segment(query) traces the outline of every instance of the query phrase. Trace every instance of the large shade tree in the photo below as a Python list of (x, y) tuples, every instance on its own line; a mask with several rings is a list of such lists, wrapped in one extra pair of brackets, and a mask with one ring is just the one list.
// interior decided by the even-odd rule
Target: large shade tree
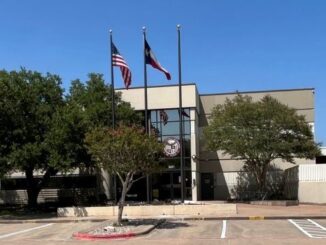
[[(43, 75), (37, 72), (27, 71), (23, 69), (18, 72), (12, 72), (0, 71), (0, 159), (1, 167), (5, 172), (18, 170), (24, 172), (26, 176), (27, 183), (26, 187), (28, 195), (28, 202), (29, 206), (35, 206), (38, 194), (41, 188), (49, 179), (49, 177), (57, 172), (55, 165), (59, 159), (55, 156), (49, 153), (48, 142), (51, 141), (48, 134), (51, 130), (52, 124), (52, 120), (57, 111), (64, 107), (63, 91), (60, 86), (61, 81), (58, 76), (49, 74)], [(36, 170), (41, 170), (44, 178), (35, 178), (34, 174)]]
[[(2, 174), (18, 171), (25, 173), (27, 183), (26, 188), (28, 196), (28, 205), (32, 208), (36, 208), (38, 195), (42, 188), (47, 184), (51, 177), (59, 172), (66, 172), (76, 168), (93, 166), (93, 162), (84, 145), (85, 134), (97, 126), (111, 126), (111, 87), (105, 84), (102, 75), (96, 74), (89, 74), (89, 80), (84, 84), (78, 80), (72, 82), (69, 96), (64, 96), (60, 78), (56, 75), (38, 73), (23, 69), (17, 72), (0, 71), (0, 170)], [(120, 95), (116, 94), (117, 110), (117, 120), (130, 123), (137, 122), (141, 120), (128, 103), (121, 101)]]
[(117, 175), (122, 185), (122, 191), (119, 203), (119, 209), (117, 223), (121, 224), (126, 195), (134, 183), (146, 176), (146, 175), (159, 170), (162, 164), (160, 158), (163, 152), (163, 144), (158, 141), (156, 135), (148, 135), (145, 133), (143, 128), (133, 126), (129, 127), (120, 125), (117, 129), (98, 128), (87, 134), (86, 141), (87, 146), (94, 159), (100, 167), (102, 167)]
[(312, 159), (319, 154), (319, 147), (314, 141), (312, 132), (310, 127), (306, 121), (304, 116), (297, 114), (295, 110), (288, 107), (270, 96), (266, 96), (259, 101), (254, 102), (251, 97), (238, 95), (233, 100), (227, 99), (225, 103), (214, 107), (210, 119), (209, 125), (204, 132), (209, 150), (221, 151), (225, 154), (229, 154), (232, 159), (241, 159), (244, 163), (244, 170), (250, 172), (254, 175), (259, 190), (264, 192), (266, 185), (266, 174), (272, 162), (276, 159), (281, 159), (291, 163), (295, 163), (295, 158), (299, 158)]

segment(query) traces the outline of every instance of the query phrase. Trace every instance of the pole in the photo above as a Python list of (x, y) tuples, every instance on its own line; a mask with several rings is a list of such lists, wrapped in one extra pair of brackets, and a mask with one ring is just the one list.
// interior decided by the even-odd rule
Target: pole
[(114, 130), (115, 126), (115, 98), (114, 77), (113, 65), (112, 56), (112, 30), (110, 30), (110, 42), (111, 58), (111, 76), (111, 89), (112, 105), (112, 127)]
[[(111, 68), (111, 87), (112, 109), (112, 128), (115, 129), (115, 95), (114, 78), (113, 64), (112, 55), (112, 42), (113, 44), (112, 37), (112, 30), (110, 30), (110, 48), (111, 54), (110, 58), (111, 64), (110, 70)], [(115, 205), (117, 202), (117, 181), (116, 176), (117, 175), (113, 174), (113, 183), (114, 199)]]
[(178, 42), (178, 70), (179, 90), (179, 124), (180, 144), (181, 147), (180, 152), (180, 167), (181, 187), (181, 201), (183, 204), (185, 199), (184, 186), (184, 151), (183, 132), (183, 127), (182, 108), (182, 85), (181, 66), (181, 43), (180, 32), (181, 26), (177, 24)]
[[(145, 121), (145, 130), (146, 134), (149, 134), (148, 119), (148, 103), (147, 84), (147, 73), (146, 60), (146, 56), (145, 52), (146, 50), (145, 46), (146, 38), (146, 27), (141, 28), (143, 29), (144, 55), (144, 105), (145, 113), (144, 117)], [(150, 202), (150, 179), (148, 174), (147, 173), (146, 180), (146, 184), (147, 200), (148, 205)]]

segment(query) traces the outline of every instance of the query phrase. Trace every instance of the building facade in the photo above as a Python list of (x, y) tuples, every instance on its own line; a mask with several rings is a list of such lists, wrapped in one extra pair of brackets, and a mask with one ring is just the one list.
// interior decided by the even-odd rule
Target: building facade
[[(212, 152), (207, 150), (203, 134), (203, 130), (209, 123), (209, 119), (213, 107), (219, 104), (223, 104), (227, 98), (232, 99), (238, 94), (247, 95), (252, 97), (254, 101), (261, 100), (265, 95), (269, 95), (292, 108), (296, 109), (297, 113), (304, 116), (314, 132), (314, 89), (310, 88), (304, 89), (298, 89), (242, 92), (230, 93), (199, 94), (197, 89), (196, 84), (186, 84), (182, 86), (182, 105), (185, 115), (183, 115), (184, 127), (185, 161), (185, 168), (184, 177), (186, 199), (195, 201), (200, 200), (225, 200), (233, 197), (232, 190), (237, 183), (237, 178), (242, 170), (243, 162), (235, 160), (218, 152)], [(179, 87), (173, 86), (160, 86), (148, 88), (148, 109), (150, 114), (149, 123), (158, 133), (158, 137), (162, 142), (169, 137), (180, 139), (179, 130)], [(178, 156), (166, 159), (169, 167), (161, 173), (152, 176), (151, 184), (151, 199), (165, 200), (168, 199), (180, 199), (181, 185), (180, 158)], [(138, 111), (143, 111), (145, 107), (144, 102), (144, 88), (140, 88), (120, 89), (116, 92), (120, 92), (123, 100), (129, 102)], [(275, 160), (274, 164), (278, 171), (282, 171), (293, 166), (293, 164)], [(296, 164), (314, 164), (315, 160), (296, 159)], [(140, 189), (144, 190), (144, 182), (134, 189), (135, 195)], [(160, 111), (164, 111), (168, 117), (166, 121), (160, 115)]]

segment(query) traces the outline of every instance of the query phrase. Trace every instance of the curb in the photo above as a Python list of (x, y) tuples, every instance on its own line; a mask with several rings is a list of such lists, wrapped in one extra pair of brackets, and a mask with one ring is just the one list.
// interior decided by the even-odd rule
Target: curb
[(77, 219), (61, 220), (57, 220), (53, 219), (53, 220), (46, 219), (42, 220), (42, 219), (35, 220), (31, 220), (27, 219), (28, 220), (0, 220), (0, 224), (15, 224), (34, 223), (72, 223), (91, 222), (102, 222), (107, 220), (109, 219)]
[(238, 217), (234, 216), (230, 217), (201, 217), (195, 218), (197, 217), (192, 217), (169, 219), (170, 220), (275, 220), (294, 219), (326, 219), (326, 216), (262, 216), (259, 215), (255, 216), (244, 216)]
[[(253, 216), (236, 216), (222, 217), (224, 216), (216, 217), (151, 217), (152, 219), (156, 219), (161, 220), (162, 218), (165, 220), (185, 220), (183, 221), (190, 220), (272, 220), (295, 219), (326, 219), (326, 215), (320, 215), (316, 216), (312, 215), (303, 216), (305, 215), (273, 216), (268, 216), (257, 215)], [(78, 219), (60, 220), (50, 219), (52, 220), (47, 219), (43, 220), (39, 219), (39, 220), (0, 220), (0, 224), (13, 224), (36, 223), (73, 223), (92, 222), (96, 223), (97, 222), (103, 222), (108, 220), (108, 218), (94, 218), (88, 219)], [(143, 218), (148, 220), (149, 217)]]
[(104, 240), (108, 239), (127, 238), (134, 237), (144, 235), (149, 233), (157, 227), (166, 221), (167, 220), (161, 219), (156, 224), (152, 226), (147, 229), (140, 232), (128, 232), (119, 234), (115, 234), (101, 235), (90, 234), (86, 232), (77, 232), (72, 235), (75, 239), (80, 240)]
[(104, 240), (109, 239), (126, 238), (135, 237), (136, 235), (137, 234), (132, 232), (126, 233), (117, 234), (103, 235), (95, 235), (84, 233), (80, 233), (78, 232), (73, 234), (73, 237), (78, 240)]

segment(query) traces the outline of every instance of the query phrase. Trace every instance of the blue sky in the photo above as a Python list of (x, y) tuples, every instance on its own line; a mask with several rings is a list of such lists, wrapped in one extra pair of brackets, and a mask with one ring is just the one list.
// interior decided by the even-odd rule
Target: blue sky
[[(29, 69), (61, 75), (64, 87), (68, 91), (71, 80), (78, 78), (85, 81), (89, 72), (103, 73), (105, 78), (109, 83), (109, 29), (113, 29), (113, 38), (116, 45), (127, 61), (132, 71), (133, 79), (132, 86), (143, 86), (142, 26), (147, 26), (147, 39), (159, 61), (172, 75), (172, 81), (166, 81), (163, 74), (152, 69), (148, 69), (148, 85), (172, 84), (177, 82), (177, 39), (176, 24), (182, 24), (182, 65), (184, 82), (196, 82), (200, 93), (301, 88), (315, 88), (316, 121), (316, 139), (326, 145), (326, 111), (325, 107), (326, 85), (326, 0), (272, 0), (268, 1), (256, 0), (164, 0), (159, 1), (151, 0), (47, 0), (0, 0), (0, 69), (17, 70), (22, 66)], [(123, 87), (119, 71), (115, 69), (116, 87)]]

